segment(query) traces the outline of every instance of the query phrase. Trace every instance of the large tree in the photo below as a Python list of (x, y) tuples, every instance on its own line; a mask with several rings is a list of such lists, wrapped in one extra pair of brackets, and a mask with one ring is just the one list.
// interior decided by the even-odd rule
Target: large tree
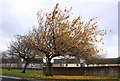
[(34, 49), (29, 46), (29, 42), (27, 38), (27, 36), (24, 36), (18, 35), (17, 34), (16, 39), (14, 42), (13, 40), (9, 47), (9, 52), (10, 50), (13, 54), (14, 55), (24, 60), (25, 61), (25, 65), (23, 69), (22, 73), (26, 73), (25, 72), (27, 65), (29, 65), (30, 61), (36, 56), (35, 53)]
[[(39, 52), (43, 52), (44, 53), (39, 53), (37, 54), (41, 56), (43, 55), (46, 59), (48, 67), (47, 68), (47, 75), (50, 76), (51, 74), (51, 61), (54, 57), (63, 56), (75, 56), (80, 58), (84, 58), (88, 59), (84, 56), (93, 56), (98, 53), (101, 51), (97, 48), (97, 47), (96, 43), (100, 43), (103, 38), (102, 35), (103, 37), (106, 33), (106, 30), (98, 30), (98, 27), (97, 22), (94, 22), (95, 18), (90, 19), (88, 22), (83, 21), (82, 18), (83, 17), (78, 16), (77, 18), (73, 19), (74, 20), (69, 19), (70, 15), (70, 12), (72, 8), (68, 9), (69, 10), (65, 9), (63, 11), (58, 8), (58, 4), (57, 3), (55, 7), (51, 12), (47, 12), (41, 11), (43, 10), (38, 11), (37, 15), (39, 27), (35, 28), (33, 28), (33, 30), (29, 36), (29, 40), (31, 40), (31, 46), (35, 47)], [(97, 39), (97, 36), (99, 36), (99, 39)]]

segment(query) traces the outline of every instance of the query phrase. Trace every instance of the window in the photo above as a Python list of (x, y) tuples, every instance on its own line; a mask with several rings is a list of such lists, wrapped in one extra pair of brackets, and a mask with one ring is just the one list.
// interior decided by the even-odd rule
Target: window
[(76, 64), (76, 66), (79, 66), (79, 64)]
[(108, 66), (108, 64), (105, 65)]
[(68, 66), (68, 64), (65, 65)]
[(62, 64), (60, 64), (60, 67), (62, 67)]

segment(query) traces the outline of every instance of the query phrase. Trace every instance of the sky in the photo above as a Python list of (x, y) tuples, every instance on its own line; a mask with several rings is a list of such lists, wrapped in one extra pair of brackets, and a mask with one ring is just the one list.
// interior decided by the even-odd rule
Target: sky
[(118, 57), (118, 1), (116, 0), (83, 0), (85, 1), (81, 0), (1, 0), (0, 3), (0, 51), (4, 51), (7, 50), (7, 46), (8, 46), (10, 41), (14, 39), (14, 35), (20, 34), (23, 35), (35, 25), (36, 27), (37, 25), (37, 14), (38, 10), (42, 9), (46, 9), (48, 12), (52, 10), (56, 3), (59, 3), (59, 7), (60, 9), (64, 9), (66, 7), (69, 9), (71, 6), (73, 14), (72, 13), (71, 18), (75, 18), (80, 15), (81, 17), (82, 15), (83, 20), (88, 21), (89, 19), (97, 17), (98, 18), (94, 21), (97, 21), (99, 26), (99, 29), (111, 30), (113, 32), (108, 32), (103, 41), (104, 41), (104, 45), (100, 45), (99, 43), (99, 47), (102, 47), (107, 53), (106, 57), (109, 58), (114, 58)]

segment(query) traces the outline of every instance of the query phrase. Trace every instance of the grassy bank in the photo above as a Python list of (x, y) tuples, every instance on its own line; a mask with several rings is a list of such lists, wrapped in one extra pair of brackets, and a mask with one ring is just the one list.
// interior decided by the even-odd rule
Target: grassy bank
[[(81, 80), (98, 80), (102, 81), (100, 80), (104, 81), (102, 80), (114, 79), (118, 79), (118, 77), (109, 77), (95, 76), (65, 76), (59, 75), (49, 76), (45, 76), (43, 75), (43, 71), (39, 70), (41, 71), (37, 70), (26, 70), (26, 73), (21, 73), (22, 70), (12, 70), (8, 71), (7, 69), (3, 69), (2, 71), (2, 75), (14, 76), (23, 78), (28, 79), (63, 79), (76, 80), (74, 79)], [(119, 79), (120, 81), (120, 78)]]

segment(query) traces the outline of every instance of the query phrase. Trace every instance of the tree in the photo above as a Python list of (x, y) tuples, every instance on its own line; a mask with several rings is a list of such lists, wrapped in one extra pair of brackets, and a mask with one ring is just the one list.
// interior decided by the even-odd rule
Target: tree
[(7, 50), (6, 51), (2, 51), (0, 54), (2, 55), (1, 61), (2, 60), (4, 64), (4, 60), (8, 60), (9, 66), (8, 67), (8, 71), (10, 71), (11, 67), (12, 60), (14, 59), (14, 58), (11, 53), (13, 52)]
[[(29, 39), (31, 42), (31, 46), (35, 47), (38, 51), (39, 51), (44, 53), (40, 53), (36, 54), (45, 57), (47, 62), (48, 67), (47, 68), (47, 74), (45, 75), (51, 76), (51, 61), (54, 57), (63, 56), (73, 56), (81, 58), (83, 58), (86, 56), (93, 56), (101, 51), (102, 50), (97, 49), (97, 47), (96, 43), (100, 43), (102, 41), (103, 37), (106, 33), (106, 30), (100, 30), (96, 29), (98, 28), (97, 22), (94, 22), (95, 18), (90, 19), (88, 22), (83, 21), (82, 19), (83, 18), (79, 16), (71, 21), (69, 20), (70, 14), (70, 10), (71, 12), (72, 6), (69, 10), (65, 9), (63, 11), (58, 8), (58, 4), (57, 3), (55, 7), (51, 12), (47, 12), (41, 11), (43, 10), (38, 11), (37, 15), (39, 27), (37, 28), (33, 28), (33, 30), (29, 35)], [(99, 39), (97, 39), (97, 36), (101, 36), (101, 38)]]
[(2, 51), (0, 52), (1, 58), (8, 58), (7, 51)]
[(14, 59), (13, 55), (13, 52), (9, 50), (8, 49), (7, 53), (9, 57), (8, 56), (10, 64), (9, 65), (8, 70), (10, 71), (11, 70), (11, 66), (12, 60)]
[(116, 58), (118, 59), (118, 63), (120, 63), (120, 57)]
[(11, 57), (10, 65), (11, 67), (11, 62), (12, 64), (13, 60), (17, 59), (17, 67), (20, 68), (22, 67), (22, 63), (21, 59), (18, 55), (14, 53), (15, 51), (14, 52), (13, 48), (8, 47), (9, 49), (8, 48), (7, 53), (9, 57), (10, 59)]
[(35, 56), (34, 52), (35, 53), (33, 48), (32, 50), (29, 46), (29, 43), (27, 37), (28, 36), (22, 36), (18, 35), (17, 34), (16, 39), (14, 42), (13, 40), (9, 47), (9, 50), (13, 52), (13, 56), (14, 55), (21, 58), (25, 61), (25, 65), (23, 69), (22, 73), (26, 73), (25, 72), (27, 65), (29, 65), (30, 62)]

